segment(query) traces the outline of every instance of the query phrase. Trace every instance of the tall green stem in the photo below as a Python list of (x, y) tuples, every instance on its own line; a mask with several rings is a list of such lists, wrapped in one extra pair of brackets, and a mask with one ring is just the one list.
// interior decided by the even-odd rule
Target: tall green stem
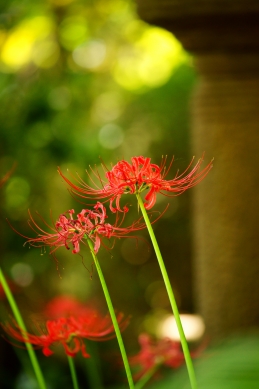
[(91, 356), (91, 358), (86, 358), (85, 360), (86, 372), (89, 385), (89, 389), (103, 389), (103, 385), (101, 375), (100, 373), (101, 369), (99, 359), (100, 359), (98, 347), (97, 342), (95, 342), (87, 341), (86, 344), (88, 352)]
[(157, 241), (150, 221), (146, 210), (143, 203), (141, 196), (137, 193), (137, 199), (144, 219), (152, 242), (162, 274), (166, 288), (171, 305), (178, 330), (186, 363), (187, 368), (192, 389), (197, 389), (197, 383), (192, 361), (189, 350), (187, 342), (185, 336), (180, 318), (179, 312), (171, 285), (164, 263)]
[(77, 378), (76, 372), (73, 359), (71, 356), (67, 356), (71, 374), (73, 384), (73, 388), (75, 389), (79, 389)]
[(121, 353), (128, 381), (129, 387), (130, 389), (134, 389), (134, 385), (132, 376), (127, 356), (123, 342), (120, 330), (112, 303), (106, 283), (98, 260), (96, 255), (95, 255), (93, 246), (92, 241), (88, 238), (87, 237), (87, 241), (98, 273), (103, 290), (108, 307), (115, 332)]
[(1, 269), (0, 270), (0, 282), (2, 285), (8, 301), (10, 305), (16, 321), (19, 327), (22, 331), (24, 334), (24, 341), (35, 373), (36, 378), (38, 382), (40, 389), (47, 389), (43, 375), (39, 365), (38, 362), (36, 355), (32, 346), (30, 343), (26, 342), (26, 333), (27, 331), (25, 325), (13, 296), (7, 282)]

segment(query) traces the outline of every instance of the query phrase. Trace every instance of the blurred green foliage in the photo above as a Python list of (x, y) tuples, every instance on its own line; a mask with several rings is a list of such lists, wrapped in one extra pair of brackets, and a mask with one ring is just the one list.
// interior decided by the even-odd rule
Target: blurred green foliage
[[(39, 317), (42, 307), (48, 299), (60, 293), (73, 295), (97, 305), (106, 313), (106, 308), (96, 272), (91, 282), (87, 269), (91, 271), (91, 259), (86, 250), (82, 250), (83, 259), (62, 248), (57, 253), (58, 265), (51, 257), (25, 245), (25, 239), (12, 230), (5, 219), (9, 220), (14, 229), (26, 237), (34, 234), (27, 224), (29, 208), (36, 219), (36, 210), (50, 225), (61, 213), (72, 208), (79, 212), (83, 206), (68, 193), (56, 170), (57, 166), (74, 174), (78, 172), (86, 181), (88, 176), (83, 172), (90, 165), (100, 167), (102, 160), (107, 167), (123, 158), (128, 159), (138, 155), (151, 156), (153, 162), (159, 164), (162, 155), (175, 156), (171, 177), (179, 169), (183, 170), (190, 162), (188, 104), (195, 77), (190, 57), (170, 33), (154, 26), (149, 26), (137, 18), (134, 1), (126, 0), (53, 0), (32, 2), (27, 0), (3, 0), (0, 7), (0, 178), (16, 161), (17, 167), (9, 180), (1, 189), (1, 218), (0, 223), (1, 265), (8, 277), (17, 283), (16, 299), (27, 321)], [(130, 244), (128, 240), (117, 242), (112, 252), (102, 248), (98, 256), (116, 309), (132, 315), (132, 322), (124, 335), (127, 349), (131, 352), (137, 349), (137, 337), (140, 331), (152, 329), (153, 318), (170, 310), (167, 297), (161, 293), (161, 275), (149, 243), (139, 239)], [(190, 210), (190, 196), (188, 192), (181, 196), (170, 200), (160, 196), (155, 209), (161, 211), (170, 203), (169, 211), (156, 223), (155, 228), (181, 311), (192, 312)], [(127, 223), (138, 217), (135, 199), (126, 199), (133, 207)], [(8, 306), (3, 301), (2, 317), (7, 318)], [(102, 349), (116, 347), (116, 340), (106, 345), (100, 345)], [(104, 373), (108, 383), (113, 377), (112, 370)]]

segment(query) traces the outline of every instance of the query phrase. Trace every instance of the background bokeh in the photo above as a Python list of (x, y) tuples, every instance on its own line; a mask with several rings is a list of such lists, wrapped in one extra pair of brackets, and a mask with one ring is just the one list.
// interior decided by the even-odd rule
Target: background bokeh
[[(50, 223), (66, 210), (73, 208), (79, 213), (83, 205), (70, 195), (57, 172), (57, 167), (88, 180), (85, 171), (90, 165), (101, 170), (101, 161), (108, 167), (123, 158), (129, 160), (133, 156), (144, 155), (152, 158), (152, 162), (159, 164), (163, 155), (167, 155), (169, 162), (174, 155), (174, 162), (170, 173), (172, 177), (178, 169), (183, 170), (190, 163), (188, 102), (196, 78), (190, 55), (185, 52), (173, 35), (162, 29), (146, 24), (137, 18), (134, 1), (126, 0), (66, 0), (32, 1), (5, 0), (0, 3), (0, 174), (1, 178), (16, 162), (16, 168), (9, 180), (1, 189), (0, 198), (1, 215), (0, 228), (1, 265), (6, 275), (15, 284), (16, 298), (27, 323), (32, 319), (40, 318), (42, 308), (49, 299), (60, 294), (71, 295), (106, 312), (106, 305), (96, 272), (91, 280), (89, 274), (93, 262), (86, 248), (81, 251), (83, 257), (75, 255), (63, 248), (57, 251), (58, 264), (48, 254), (24, 245), (25, 239), (14, 232), (5, 219), (24, 236), (34, 236), (27, 223), (29, 208), (34, 216), (38, 212)], [(132, 316), (131, 323), (124, 335), (127, 350), (133, 354), (138, 348), (137, 338), (141, 331), (155, 332), (156, 325), (170, 310), (161, 275), (146, 233), (142, 232), (136, 240), (128, 239), (117, 241), (112, 252), (102, 248), (98, 255), (116, 309)], [(190, 195), (187, 191), (181, 196), (171, 199), (159, 196), (155, 209), (162, 212), (169, 202), (169, 209), (154, 226), (169, 273), (180, 311), (187, 313), (193, 313), (192, 282), (192, 262), (190, 224), (191, 216)], [(6, 376), (10, 371), (10, 359), (16, 372), (6, 388), (29, 388), (19, 361), (25, 352), (18, 350), (19, 358), (8, 343), (1, 340), (1, 379), (7, 385)], [(105, 353), (116, 348), (116, 340), (101, 345), (94, 351), (104, 355), (99, 361), (104, 383), (113, 384), (116, 362), (111, 370), (104, 368)], [(50, 369), (51, 362), (43, 356), (42, 360), (54, 385), (61, 371), (68, 373), (62, 353), (56, 357), (56, 373)], [(127, 201), (132, 205), (128, 223), (139, 217), (135, 197)], [(8, 306), (3, 297), (1, 303), (2, 321), (8, 318)], [(78, 358), (78, 364), (86, 363)]]

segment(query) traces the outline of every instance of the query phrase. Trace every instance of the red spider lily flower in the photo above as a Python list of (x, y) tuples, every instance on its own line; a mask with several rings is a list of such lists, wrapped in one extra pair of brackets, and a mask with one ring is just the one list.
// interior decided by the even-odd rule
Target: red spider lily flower
[[(168, 338), (161, 339), (156, 341), (152, 340), (150, 336), (146, 334), (141, 334), (139, 337), (139, 343), (141, 348), (140, 352), (136, 355), (129, 358), (129, 361), (132, 366), (136, 366), (140, 369), (135, 378), (139, 378), (147, 372), (154, 367), (158, 365), (164, 365), (169, 367), (175, 369), (181, 366), (185, 361), (180, 342), (174, 341)], [(193, 353), (192, 356), (196, 356)]]
[[(83, 357), (87, 358), (91, 356), (86, 352), (86, 346), (83, 339), (102, 341), (108, 340), (114, 337), (114, 328), (109, 316), (103, 317), (93, 311), (89, 314), (76, 317), (71, 315), (68, 317), (62, 317), (55, 320), (48, 320), (45, 325), (45, 330), (40, 330), (40, 334), (38, 335), (31, 334), (22, 330), (15, 321), (13, 325), (7, 324), (2, 326), (6, 333), (17, 341), (25, 343), (26, 342), (31, 344), (37, 348), (42, 348), (42, 351), (45, 356), (49, 356), (54, 353), (51, 347), (56, 344), (62, 344), (67, 355), (74, 357), (77, 353), (81, 351)], [(124, 314), (120, 313), (117, 316), (117, 320), (121, 329), (124, 330), (128, 323), (129, 319), (124, 319)]]
[(107, 216), (105, 206), (98, 201), (92, 210), (84, 209), (74, 218), (74, 210), (70, 210), (60, 216), (58, 220), (53, 227), (50, 226), (45, 223), (53, 232), (49, 233), (43, 230), (35, 221), (29, 211), (30, 221), (29, 219), (29, 224), (34, 231), (37, 232), (38, 236), (34, 238), (24, 236), (29, 244), (32, 246), (41, 247), (49, 246), (51, 249), (50, 254), (54, 254), (58, 248), (64, 246), (68, 249), (70, 249), (70, 244), (73, 248), (72, 253), (77, 254), (80, 250), (80, 243), (85, 244), (84, 238), (89, 238), (94, 244), (94, 252), (97, 253), (100, 247), (102, 237), (105, 237), (109, 239), (113, 237), (118, 238), (125, 237), (130, 233), (145, 228), (145, 224), (140, 222), (141, 218), (131, 225), (124, 228), (120, 227), (124, 217), (119, 223), (119, 218), (117, 217), (114, 226), (106, 222)]
[[(101, 188), (92, 180), (95, 187), (93, 188), (88, 185), (79, 177), (77, 179), (78, 185), (74, 184), (67, 178), (63, 174), (59, 167), (58, 172), (71, 187), (73, 192), (77, 193), (81, 196), (87, 198), (91, 197), (100, 199), (105, 198), (110, 199), (110, 208), (113, 212), (122, 211), (120, 204), (120, 199), (123, 194), (136, 194), (146, 190), (149, 190), (145, 197), (145, 208), (148, 210), (152, 208), (156, 201), (156, 195), (159, 193), (169, 196), (173, 196), (181, 194), (186, 190), (194, 186), (204, 178), (212, 167), (212, 161), (200, 172), (200, 168), (203, 161), (203, 157), (199, 159), (197, 163), (191, 168), (194, 158), (182, 174), (178, 172), (173, 179), (166, 180), (166, 177), (171, 167), (173, 160), (170, 163), (168, 168), (166, 168), (166, 158), (162, 158), (160, 166), (151, 163), (151, 158), (140, 156), (131, 158), (131, 164), (124, 160), (120, 161), (108, 171), (105, 174), (107, 180), (102, 180), (98, 172), (92, 171), (101, 184)], [(123, 211), (127, 212), (128, 208), (124, 207)], [(105, 166), (103, 165), (104, 170), (106, 170)], [(115, 208), (113, 205), (115, 200)]]
[(72, 315), (74, 316), (87, 316), (93, 312), (93, 309), (79, 301), (75, 298), (70, 296), (66, 296), (62, 295), (63, 296), (58, 296), (49, 301), (45, 307), (43, 311), (44, 317), (51, 319), (55, 319), (61, 317), (67, 317)]

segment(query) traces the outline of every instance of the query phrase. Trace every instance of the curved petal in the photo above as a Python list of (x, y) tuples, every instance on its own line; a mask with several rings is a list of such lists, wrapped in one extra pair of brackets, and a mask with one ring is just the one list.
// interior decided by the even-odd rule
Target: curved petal
[(99, 250), (101, 242), (100, 238), (97, 233), (96, 235), (95, 233), (94, 239), (95, 237), (94, 252), (96, 255)]
[(144, 205), (147, 210), (151, 209), (155, 204), (156, 200), (156, 192), (154, 188), (151, 188), (147, 195), (146, 194), (145, 199), (148, 202), (144, 203)]
[(47, 357), (53, 354), (53, 353), (52, 349), (51, 351), (49, 347), (44, 347), (42, 351), (45, 356)]

